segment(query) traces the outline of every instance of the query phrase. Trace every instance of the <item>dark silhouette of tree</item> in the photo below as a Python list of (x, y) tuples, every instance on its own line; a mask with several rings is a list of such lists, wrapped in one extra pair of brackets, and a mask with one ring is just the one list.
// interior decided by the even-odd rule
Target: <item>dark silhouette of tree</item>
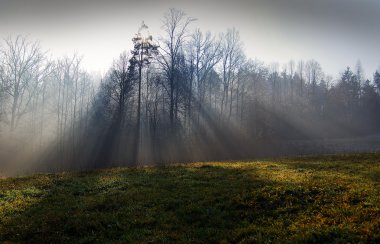
[(174, 128), (175, 103), (176, 99), (175, 96), (178, 82), (178, 78), (175, 76), (180, 56), (181, 50), (186, 39), (188, 35), (187, 32), (189, 26), (195, 19), (187, 16), (183, 11), (171, 8), (164, 16), (163, 23), (163, 29), (165, 33), (165, 38), (161, 38), (160, 43), (160, 54), (159, 61), (165, 73), (165, 75), (169, 85), (169, 109), (170, 123), (172, 128)]
[(143, 22), (136, 36), (132, 39), (134, 44), (134, 49), (132, 52), (133, 56), (132, 60), (137, 64), (138, 70), (138, 87), (137, 110), (137, 121), (136, 125), (135, 148), (135, 153), (134, 160), (138, 161), (139, 150), (139, 146), (141, 138), (141, 100), (142, 78), (142, 70), (144, 65), (150, 65), (150, 60), (154, 57), (152, 56), (157, 54), (158, 45), (154, 45), (152, 37), (149, 33), (143, 33), (147, 31), (148, 27)]

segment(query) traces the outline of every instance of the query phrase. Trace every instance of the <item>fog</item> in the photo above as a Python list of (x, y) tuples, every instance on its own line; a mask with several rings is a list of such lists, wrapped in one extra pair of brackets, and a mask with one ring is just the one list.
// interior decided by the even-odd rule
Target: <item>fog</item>
[(84, 170), (116, 166), (158, 165), (172, 163), (218, 160), (241, 160), (279, 156), (367, 151), (380, 150), (380, 70), (367, 71), (367, 76), (359, 59), (354, 66), (344, 65), (338, 75), (330, 76), (323, 71), (323, 65), (314, 59), (298, 60), (267, 64), (246, 54), (244, 42), (239, 28), (226, 28), (220, 33), (200, 29), (198, 16), (191, 16), (182, 10), (170, 8), (156, 22), (160, 21), (160, 30), (156, 37), (148, 22), (137, 25), (134, 32), (129, 33), (130, 49), (121, 50), (103, 74), (86, 70), (84, 63), (85, 56), (75, 53), (56, 57), (50, 53), (49, 48), (42, 45), (43, 41), (27, 35), (5, 35), (0, 47), (0, 175), (25, 174), (44, 171)]

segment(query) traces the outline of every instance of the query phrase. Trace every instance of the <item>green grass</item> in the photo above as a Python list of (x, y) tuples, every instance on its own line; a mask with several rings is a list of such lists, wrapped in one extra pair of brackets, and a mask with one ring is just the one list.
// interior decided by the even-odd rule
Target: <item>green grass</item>
[(300, 242), (380, 242), (380, 154), (356, 154), (331, 156), (287, 158), (270, 160), (239, 162), (215, 162), (168, 166), (128, 168), (116, 168), (89, 172), (49, 174), (43, 174), (25, 177), (0, 179), (0, 242), (100, 242), (166, 242)]

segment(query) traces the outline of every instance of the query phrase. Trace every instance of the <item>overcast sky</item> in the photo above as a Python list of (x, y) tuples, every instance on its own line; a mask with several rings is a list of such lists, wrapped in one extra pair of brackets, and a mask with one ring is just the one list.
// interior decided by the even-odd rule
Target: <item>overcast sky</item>
[(105, 72), (121, 51), (131, 49), (131, 39), (138, 29), (143, 19), (154, 36), (160, 35), (162, 15), (171, 7), (182, 9), (190, 16), (198, 19), (192, 26), (217, 33), (222, 32), (231, 27), (236, 27), (240, 32), (246, 55), (251, 58), (257, 58), (268, 64), (275, 62), (284, 63), (292, 59), (296, 60), (313, 58), (320, 62), (325, 72), (336, 76), (348, 66), (354, 67), (359, 58), (362, 62), (365, 72), (369, 77), (380, 65), (380, 0), (213, 0), (172, 1), (148, 0), (61, 0), (0, 0), (0, 38), (17, 34), (29, 34), (32, 38), (41, 40), (42, 47), (49, 50), (54, 57), (76, 52), (84, 56), (83, 65), (87, 70)]

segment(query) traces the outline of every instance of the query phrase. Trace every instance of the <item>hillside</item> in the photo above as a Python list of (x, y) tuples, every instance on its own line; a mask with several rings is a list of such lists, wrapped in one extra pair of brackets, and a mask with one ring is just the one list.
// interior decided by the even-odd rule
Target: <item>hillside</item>
[(380, 154), (353, 154), (331, 156), (286, 158), (269, 160), (238, 162), (212, 162), (165, 166), (108, 169), (95, 171), (52, 174), (42, 174), (30, 176), (0, 179), (0, 241), (59, 242), (192, 242), (244, 242), (297, 241), (380, 242)]

